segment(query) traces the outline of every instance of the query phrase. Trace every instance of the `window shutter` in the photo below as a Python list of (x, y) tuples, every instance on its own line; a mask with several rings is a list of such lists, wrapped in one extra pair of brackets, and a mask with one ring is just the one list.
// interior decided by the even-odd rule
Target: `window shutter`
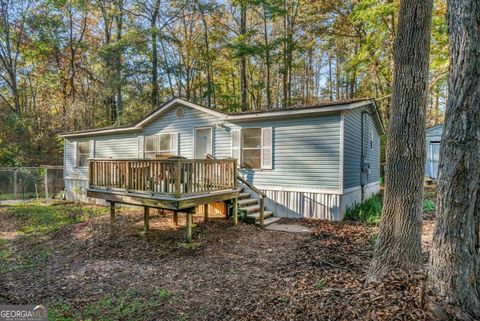
[(89, 149), (89, 158), (95, 158), (95, 140), (90, 140), (89, 143), (90, 144)]
[(172, 133), (171, 136), (171, 144), (172, 154), (175, 155), (179, 156), (180, 155), (179, 140), (179, 134), (177, 133)]
[(72, 153), (73, 163), (73, 167), (77, 167), (77, 155), (78, 143), (79, 142), (75, 141), (72, 143), (73, 149)]
[(138, 153), (138, 158), (143, 159), (144, 157), (144, 136), (138, 136), (138, 145), (137, 149)]
[(232, 158), (237, 159), (238, 163), (236, 164), (240, 165), (241, 161), (241, 130), (239, 129), (236, 129), (232, 130)]
[(266, 128), (262, 128), (261, 143), (262, 143), (261, 150), (261, 168), (264, 169), (272, 169), (273, 167), (272, 150), (272, 135), (273, 131), (271, 126)]

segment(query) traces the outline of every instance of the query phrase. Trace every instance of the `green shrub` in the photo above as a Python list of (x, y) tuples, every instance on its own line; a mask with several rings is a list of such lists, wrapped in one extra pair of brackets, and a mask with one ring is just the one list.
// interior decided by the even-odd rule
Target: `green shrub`
[(432, 200), (428, 199), (425, 199), (423, 202), (423, 212), (426, 213), (430, 213), (435, 211), (435, 204)]
[(377, 224), (380, 220), (382, 209), (382, 199), (378, 195), (374, 195), (363, 203), (357, 204), (352, 207), (348, 208), (347, 209), (345, 217), (351, 220), (355, 220), (368, 223)]

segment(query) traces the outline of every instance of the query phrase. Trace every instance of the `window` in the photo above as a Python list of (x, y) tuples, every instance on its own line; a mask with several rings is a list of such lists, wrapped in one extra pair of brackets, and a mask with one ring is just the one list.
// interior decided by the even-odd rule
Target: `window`
[(157, 143), (158, 137), (156, 136), (148, 136), (146, 137), (145, 138), (145, 148), (144, 157), (148, 159), (155, 159), (155, 156), (157, 152)]
[(77, 162), (76, 166), (79, 167), (84, 167), (88, 165), (88, 159), (90, 156), (90, 142), (86, 141), (88, 142), (78, 142), (77, 145)]
[(248, 128), (242, 130), (242, 158), (242, 167), (253, 169), (257, 169), (261, 168), (261, 142), (262, 132), (261, 128)]
[(232, 139), (232, 157), (238, 160), (239, 166), (252, 169), (273, 169), (273, 127), (265, 127), (263, 128), (257, 128), (233, 129), (231, 137)]
[(162, 155), (166, 156), (170, 155), (174, 155), (177, 153), (173, 147), (174, 145), (172, 136), (175, 134), (162, 134), (160, 135), (146, 136), (145, 139), (144, 148), (145, 152), (144, 153), (144, 157), (148, 159), (155, 159), (156, 155)]

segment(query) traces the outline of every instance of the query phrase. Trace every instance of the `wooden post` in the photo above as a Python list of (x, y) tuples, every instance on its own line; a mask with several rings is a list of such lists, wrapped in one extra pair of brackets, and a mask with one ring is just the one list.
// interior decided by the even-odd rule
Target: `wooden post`
[(204, 221), (207, 222), (208, 222), (209, 210), (209, 204), (204, 204)]
[(45, 172), (44, 175), (44, 182), (45, 198), (47, 199), (49, 198), (48, 185), (48, 168), (46, 167), (44, 167)]
[(17, 169), (14, 169), (14, 176), (13, 174), (14, 182), (14, 187), (13, 185), (14, 189), (13, 191), (14, 197), (14, 199), (17, 199), (18, 197), (18, 174)]
[(174, 211), (173, 216), (173, 221), (175, 226), (178, 226), (178, 211)]
[(149, 231), (149, 220), (150, 208), (147, 206), (145, 206), (144, 209), (144, 229), (146, 232)]
[(174, 194), (176, 198), (177, 196), (177, 198), (181, 196), (181, 164), (179, 160), (176, 160), (175, 167), (175, 174), (174, 189), (175, 187)]
[(261, 227), (264, 227), (264, 216), (265, 198), (262, 196), (260, 196), (260, 198), (259, 202), (260, 208), (259, 223)]
[(238, 224), (238, 205), (237, 198), (236, 198), (234, 199), (233, 200), (233, 224), (236, 225)]
[(185, 234), (186, 242), (191, 242), (192, 238), (192, 228), (193, 218), (193, 214), (191, 210), (188, 210), (186, 213), (186, 229)]
[(113, 224), (115, 221), (115, 202), (110, 202), (110, 222)]

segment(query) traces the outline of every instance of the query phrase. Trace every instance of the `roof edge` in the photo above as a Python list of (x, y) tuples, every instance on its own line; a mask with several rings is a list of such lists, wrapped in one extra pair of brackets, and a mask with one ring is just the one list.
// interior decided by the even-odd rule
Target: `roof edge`
[(224, 121), (247, 121), (268, 118), (301, 115), (305, 115), (323, 113), (334, 112), (352, 109), (364, 106), (373, 105), (382, 133), (385, 134), (385, 130), (374, 99), (366, 99), (354, 102), (346, 103), (342, 103), (335, 105), (310, 107), (295, 109), (274, 110), (255, 113), (237, 114), (229, 114), (198, 105), (180, 98), (173, 98), (163, 104), (157, 109), (132, 126), (128, 126), (119, 128), (107, 128), (94, 130), (62, 133), (58, 137), (67, 138), (78, 138), (91, 136), (134, 132), (141, 131), (145, 125), (151, 122), (168, 109), (176, 104), (180, 104), (215, 116)]

